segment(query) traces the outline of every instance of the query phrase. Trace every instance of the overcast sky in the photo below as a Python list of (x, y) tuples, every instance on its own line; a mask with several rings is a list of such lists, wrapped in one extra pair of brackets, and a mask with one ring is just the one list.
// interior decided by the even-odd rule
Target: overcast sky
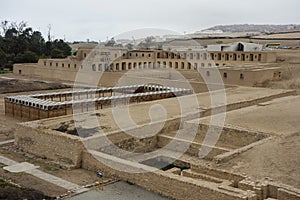
[(116, 36), (124, 32), (131, 31), (137, 29), (152, 28), (172, 30), (181, 34), (185, 32), (190, 33), (216, 25), (241, 23), (274, 24), (300, 24), (300, 0), (148, 0), (109, 0), (105, 1), (97, 0), (52, 0), (48, 1), (40, 0), (1, 0), (0, 14), (1, 20), (18, 21), (24, 20), (32, 27), (41, 31), (46, 37), (47, 27), (50, 23), (52, 27), (52, 34), (57, 38), (65, 38), (69, 41), (90, 39), (97, 41)]

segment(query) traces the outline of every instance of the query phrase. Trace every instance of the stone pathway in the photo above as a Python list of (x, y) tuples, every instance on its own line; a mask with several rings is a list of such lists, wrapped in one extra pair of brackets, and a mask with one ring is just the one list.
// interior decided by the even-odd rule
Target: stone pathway
[(1, 76), (0, 78), (2, 79), (11, 80), (12, 80), (16, 78), (4, 77), (6, 76)]
[(10, 165), (2, 168), (5, 170), (12, 173), (18, 173), (25, 172), (32, 169), (36, 169), (40, 167), (38, 166), (36, 166), (30, 163), (26, 162), (21, 162), (23, 163), (14, 164), (16, 165)]
[(12, 143), (16, 140), (13, 139), (12, 140), (2, 141), (0, 142), (0, 146), (3, 145), (7, 144)]
[(85, 188), (76, 184), (72, 183), (60, 178), (44, 172), (40, 170), (36, 169), (36, 167), (31, 167), (27, 168), (23, 166), (27, 166), (29, 165), (33, 166), (29, 163), (19, 163), (15, 161), (0, 155), (0, 163), (1, 163), (8, 166), (9, 167), (4, 167), (4, 169), (13, 169), (13, 171), (26, 172), (24, 173), (30, 174), (43, 180), (49, 182), (58, 186), (66, 189), (73, 192), (77, 193), (81, 193), (87, 191), (89, 190)]
[(56, 185), (71, 191), (76, 191), (82, 188), (82, 187), (76, 184), (72, 183), (60, 178), (44, 172), (40, 170), (36, 169), (32, 169), (25, 172), (27, 173), (40, 178), (44, 180), (52, 183)]
[(18, 164), (18, 162), (12, 160), (7, 158), (0, 155), (0, 163), (1, 163), (5, 165), (9, 166)]

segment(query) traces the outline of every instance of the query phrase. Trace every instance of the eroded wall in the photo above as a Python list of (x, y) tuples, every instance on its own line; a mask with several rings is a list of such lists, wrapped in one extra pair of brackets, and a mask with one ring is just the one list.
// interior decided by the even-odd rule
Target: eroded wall
[(48, 159), (58, 163), (63, 166), (70, 167), (75, 167), (77, 168), (81, 166), (82, 158), (82, 152), (84, 148), (82, 143), (79, 138), (71, 135), (63, 134), (55, 131), (49, 130), (44, 130), (38, 127), (38, 125), (33, 127), (29, 127), (24, 124), (18, 124), (15, 134), (15, 144), (26, 152), (30, 153), (39, 157)]

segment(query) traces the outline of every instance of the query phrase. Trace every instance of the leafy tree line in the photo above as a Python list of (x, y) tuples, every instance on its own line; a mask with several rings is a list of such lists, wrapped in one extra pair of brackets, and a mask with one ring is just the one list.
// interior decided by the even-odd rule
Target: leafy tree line
[(33, 63), (37, 62), (39, 58), (64, 58), (70, 55), (71, 49), (69, 45), (60, 39), (51, 40), (49, 28), (48, 38), (47, 42), (43, 37), (41, 32), (33, 30), (31, 27), (27, 26), (27, 23), (23, 21), (19, 23), (6, 21), (2, 21), (0, 26), (0, 68), (7, 67), (12, 69), (13, 63)]

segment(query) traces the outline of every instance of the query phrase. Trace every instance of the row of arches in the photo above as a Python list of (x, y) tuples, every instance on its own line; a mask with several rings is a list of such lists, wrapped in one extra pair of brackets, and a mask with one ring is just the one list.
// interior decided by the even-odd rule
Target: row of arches
[(250, 62), (254, 61), (258, 62), (262, 61), (262, 54), (260, 53), (211, 53), (211, 59), (215, 61), (252, 61)]
[(212, 63), (201, 63), (181, 62), (163, 61), (151, 62), (147, 62), (143, 61), (145, 62), (119, 62), (113, 63), (109, 65), (104, 63), (99, 63), (98, 65), (94, 64), (92, 66), (92, 71), (122, 71), (136, 69), (153, 69), (166, 68), (170, 68), (182, 70), (195, 70), (199, 67), (213, 67)]
[(177, 52), (179, 53), (171, 52), (165, 52), (161, 51), (163, 52), (130, 52), (127, 54), (123, 54), (123, 58), (128, 59), (134, 59), (138, 58), (147, 59), (179, 59), (183, 58), (183, 59), (202, 60), (208, 60), (210, 55), (204, 52)]

